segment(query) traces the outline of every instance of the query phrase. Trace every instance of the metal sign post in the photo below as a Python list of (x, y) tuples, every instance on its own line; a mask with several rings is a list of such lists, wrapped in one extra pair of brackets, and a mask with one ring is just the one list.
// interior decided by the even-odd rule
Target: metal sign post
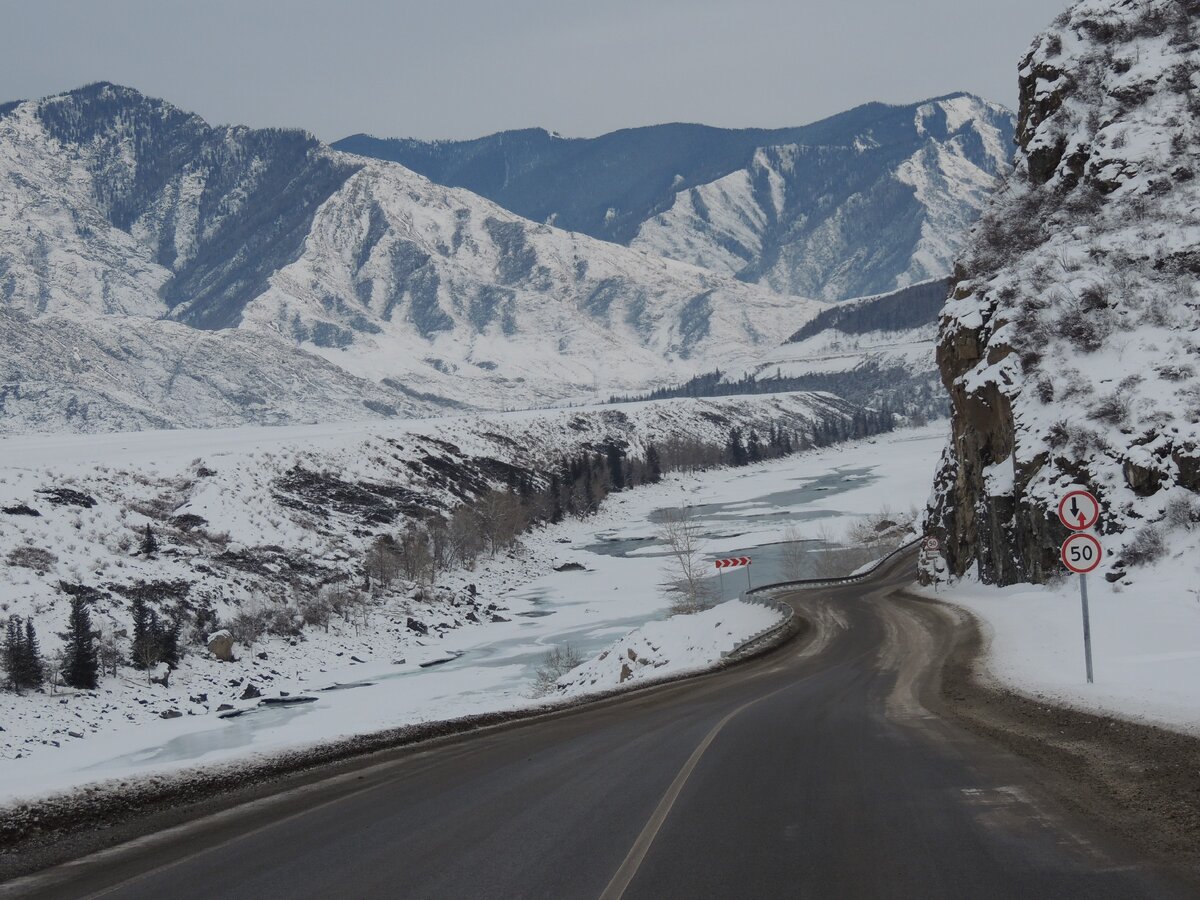
[(1088, 684), (1093, 683), (1093, 671), (1089, 612), (1086, 574), (1079, 574), (1085, 654), (1086, 675)]
[(1068, 570), (1079, 575), (1087, 683), (1093, 683), (1093, 671), (1089, 608), (1086, 575), (1098, 567), (1103, 557), (1103, 550), (1099, 542), (1091, 533), (1083, 533), (1097, 523), (1100, 513), (1100, 505), (1092, 493), (1078, 489), (1065, 495), (1058, 504), (1058, 515), (1062, 524), (1073, 532), (1062, 544), (1059, 557)]
[(714, 564), (722, 578), (722, 598), (723, 596), (723, 570), (726, 568), (732, 568), (744, 566), (747, 567), (747, 580), (748, 590), (752, 588), (749, 567), (751, 563), (751, 558), (747, 556), (717, 559)]

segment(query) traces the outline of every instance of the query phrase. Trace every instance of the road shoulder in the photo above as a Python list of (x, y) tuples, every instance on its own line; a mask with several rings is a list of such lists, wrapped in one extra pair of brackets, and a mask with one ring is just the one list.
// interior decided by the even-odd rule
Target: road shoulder
[(980, 661), (986, 648), (981, 623), (968, 610), (937, 600), (900, 593), (895, 601), (920, 618), (937, 638), (929, 674), (921, 688), (920, 702), (926, 709), (1030, 761), (1041, 774), (1041, 786), (1061, 804), (1105, 825), (1123, 838), (1200, 884), (1200, 739), (1155, 726), (1077, 710), (1030, 698), (995, 684), (981, 674)]

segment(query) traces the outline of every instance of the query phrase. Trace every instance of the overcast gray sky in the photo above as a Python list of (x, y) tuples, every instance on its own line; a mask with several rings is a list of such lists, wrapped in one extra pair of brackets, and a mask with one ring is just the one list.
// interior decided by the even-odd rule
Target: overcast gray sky
[(671, 121), (693, 121), (725, 126), (778, 126), (802, 124), (870, 100), (900, 103), (964, 89), (1011, 106), (1016, 102), (1016, 63), (1033, 38), (1066, 4), (1051, 0), (579, 0), (448, 0), (426, 3), (355, 0), (0, 0), (0, 100), (38, 97), (99, 80), (119, 82), (167, 99), (216, 123), (303, 126), (327, 141), (360, 131), (386, 136), (467, 137), (537, 124), (573, 136), (590, 136), (622, 127)]

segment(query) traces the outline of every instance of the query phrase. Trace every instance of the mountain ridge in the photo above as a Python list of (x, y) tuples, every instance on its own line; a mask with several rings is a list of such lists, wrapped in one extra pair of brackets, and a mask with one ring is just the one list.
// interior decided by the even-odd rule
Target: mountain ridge
[[(836, 300), (883, 291), (948, 273), (961, 229), (974, 220), (985, 194), (1004, 171), (1013, 130), (1011, 113), (970, 94), (958, 92), (908, 105), (869, 103), (808, 125), (773, 129), (725, 129), (688, 122), (623, 129), (593, 138), (562, 138), (541, 129), (521, 129), (464, 141), (424, 141), (355, 135), (334, 143), (338, 149), (400, 162), (440, 183), (468, 188), (523, 216), (701, 265), (779, 291)], [(781, 176), (781, 168), (761, 165), (760, 155), (784, 151), (805, 161)], [(958, 160), (918, 159), (919, 150), (955, 140)], [(787, 185), (780, 204), (770, 202), (771, 189), (755, 190), (773, 180)], [(939, 196), (916, 196), (932, 183), (934, 192), (948, 180), (957, 182)], [(892, 217), (902, 223), (881, 236), (878, 223)], [(731, 197), (725, 179), (741, 180)], [(725, 222), (712, 228), (711, 209)]]

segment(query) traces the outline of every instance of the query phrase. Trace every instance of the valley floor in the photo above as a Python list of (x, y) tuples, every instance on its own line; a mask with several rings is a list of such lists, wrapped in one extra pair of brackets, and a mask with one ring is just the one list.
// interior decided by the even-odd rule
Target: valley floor
[[(203, 767), (228, 766), (325, 741), (424, 722), (543, 705), (532, 689), (547, 650), (569, 644), (588, 661), (552, 691), (553, 697), (575, 697), (706, 668), (737, 643), (775, 621), (774, 612), (736, 600), (747, 583), (763, 584), (790, 578), (785, 539), (806, 541), (817, 552), (869, 515), (919, 507), (944, 440), (944, 423), (749, 467), (669, 477), (661, 484), (612, 495), (596, 516), (540, 529), (526, 536), (518, 549), (447, 577), (445, 595), (418, 603), (399, 596), (362, 627), (339, 621), (327, 632), (309, 628), (300, 641), (269, 637), (237, 663), (223, 663), (192, 652), (166, 689), (128, 669), (93, 693), (0, 695), (0, 802), (27, 799), (93, 782), (136, 779)], [(1120, 587), (1092, 578), (1091, 605), (1096, 684), (1084, 683), (1077, 583), (997, 589), (966, 580), (923, 593), (968, 609), (984, 623), (986, 673), (1000, 685), (1035, 698), (1193, 731), (1200, 728), (1200, 606), (1180, 548), (1178, 557), (1151, 571), (1135, 571), (1136, 586)], [(702, 550), (710, 558), (750, 554), (753, 565), (709, 580), (723, 604), (704, 615), (669, 619), (666, 558), (659, 533), (661, 509), (689, 506), (703, 529)], [(494, 609), (495, 620), (475, 622), (460, 601), (469, 582)], [(42, 450), (57, 464), (85, 464), (83, 445), (67, 440)], [(125, 441), (130, 463), (146, 465), (168, 447), (113, 437)], [(315, 702), (262, 708), (259, 698), (239, 699), (251, 683), (267, 698), (316, 697)], [(422, 638), (403, 626), (408, 615), (419, 615), (431, 634)], [(230, 447), (263, 438), (237, 429), (224, 436)], [(232, 719), (217, 718), (221, 704), (245, 712)], [(637, 664), (622, 664), (632, 649)]]
[[(306, 628), (304, 641), (269, 638), (232, 664), (190, 654), (167, 688), (147, 685), (137, 673), (106, 679), (97, 692), (55, 696), (0, 694), (5, 730), (0, 735), (0, 800), (16, 801), (105, 780), (127, 780), (241, 762), (324, 741), (427, 721), (542, 705), (531, 689), (547, 649), (568, 643), (593, 662), (558, 694), (572, 697), (613, 688), (621, 682), (621, 668), (600, 664), (598, 656), (637, 647), (639, 664), (624, 679), (639, 683), (708, 667), (736, 644), (777, 620), (774, 611), (738, 601), (747, 569), (710, 579), (724, 603), (704, 615), (671, 618), (662, 585), (668, 575), (655, 511), (689, 505), (704, 529), (702, 549), (707, 556), (752, 555), (749, 578), (760, 584), (784, 579), (783, 538), (812, 541), (811, 548), (883, 507), (906, 509), (919, 504), (943, 439), (941, 426), (932, 426), (747, 467), (668, 477), (663, 483), (610, 496), (597, 516), (550, 526), (527, 535), (519, 549), (448, 578), (450, 597), (459, 597), (469, 581), (505, 621), (470, 623), (452, 600), (419, 607), (431, 635), (419, 639), (402, 625), (415, 606), (401, 601), (375, 614), (365, 629), (336, 623), (328, 633)], [(268, 698), (317, 697), (299, 705), (260, 707), (258, 699), (238, 699), (251, 682)], [(246, 713), (221, 720), (215, 710), (221, 703)], [(63, 445), (58, 460), (82, 452)], [(158, 718), (168, 709), (182, 713), (178, 718)], [(152, 456), (131, 446), (131, 455)]]

